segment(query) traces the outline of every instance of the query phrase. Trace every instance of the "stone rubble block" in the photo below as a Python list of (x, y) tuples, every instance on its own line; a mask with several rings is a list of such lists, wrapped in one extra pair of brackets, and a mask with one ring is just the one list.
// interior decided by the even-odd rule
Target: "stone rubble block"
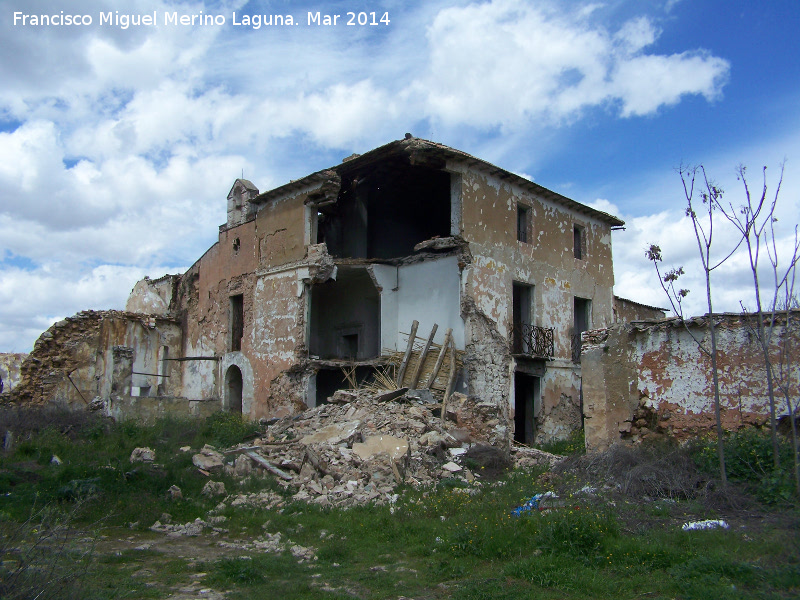
[(201, 469), (212, 472), (221, 471), (224, 465), (224, 456), (210, 445), (206, 444), (200, 452), (200, 453), (193, 455), (192, 461), (195, 466)]
[(354, 443), (352, 450), (363, 460), (367, 460), (377, 454), (384, 452), (388, 454), (393, 460), (398, 461), (404, 458), (409, 452), (409, 445), (408, 440), (390, 436), (378, 435), (380, 436), (370, 436), (362, 443)]
[(130, 462), (133, 463), (139, 462), (152, 463), (155, 459), (155, 452), (153, 449), (145, 447), (136, 447), (132, 452), (130, 456)]

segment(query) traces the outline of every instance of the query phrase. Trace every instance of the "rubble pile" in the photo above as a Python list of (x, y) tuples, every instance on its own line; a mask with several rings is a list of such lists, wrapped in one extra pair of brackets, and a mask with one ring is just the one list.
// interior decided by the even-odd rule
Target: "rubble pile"
[[(453, 394), (448, 401), (444, 420), (440, 417), (441, 405), (428, 403), (412, 391), (399, 390), (383, 393), (367, 390), (347, 390), (336, 392), (329, 403), (268, 424), (265, 434), (250, 445), (231, 449), (223, 454), (208, 446), (195, 456), (195, 465), (211, 473), (224, 469), (228, 474), (246, 477), (253, 469), (263, 468), (277, 476), (281, 485), (294, 490), (293, 499), (322, 505), (343, 507), (372, 502), (378, 504), (393, 503), (398, 499), (393, 488), (402, 483), (417, 487), (428, 487), (445, 478), (456, 478), (471, 483), (481, 480), (480, 463), (469, 459), (470, 448), (487, 448), (524, 466), (539, 464), (554, 465), (561, 457), (523, 447), (509, 448), (505, 421), (497, 406), (472, 400), (461, 394)], [(273, 506), (279, 503), (278, 497), (270, 495), (264, 498), (229, 496), (220, 506), (229, 501), (242, 504), (264, 503)]]

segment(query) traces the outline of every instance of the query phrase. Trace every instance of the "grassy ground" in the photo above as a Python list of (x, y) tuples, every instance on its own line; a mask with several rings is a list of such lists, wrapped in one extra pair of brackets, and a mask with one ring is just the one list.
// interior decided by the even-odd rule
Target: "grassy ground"
[[(166, 512), (179, 524), (203, 517), (220, 501), (199, 494), (207, 479), (191, 465), (191, 454), (178, 451), (183, 445), (231, 444), (252, 434), (252, 426), (221, 415), (204, 422), (165, 421), (148, 428), (87, 418), (40, 416), (26, 426), (27, 415), (4, 413), (2, 422), (14, 426), (16, 442), (0, 459), (0, 598), (165, 598), (441, 598), (464, 599), (528, 598), (561, 599), (604, 598), (791, 598), (800, 596), (800, 514), (779, 473), (770, 472), (761, 461), (761, 437), (730, 440), (735, 483), (721, 491), (704, 461), (714, 448), (702, 443), (688, 450), (668, 447), (617, 451), (598, 456), (575, 455), (555, 472), (517, 471), (494, 483), (472, 488), (452, 479), (431, 490), (402, 489), (395, 505), (334, 510), (288, 501), (281, 509), (225, 508), (224, 534), (174, 538), (149, 531), (149, 526)], [(258, 477), (243, 483), (222, 477), (229, 491), (283, 490), (269, 477)], [(137, 445), (156, 449), (156, 466), (132, 466), (127, 458)], [(513, 509), (546, 490), (559, 496), (541, 502), (549, 508), (512, 515)], [(730, 528), (705, 531), (682, 531), (683, 522), (723, 518)], [(284, 552), (265, 552), (252, 545), (280, 532)], [(313, 549), (316, 559), (307, 560), (292, 554), (292, 545)], [(177, 485), (184, 491), (182, 500), (167, 500), (169, 486)]]

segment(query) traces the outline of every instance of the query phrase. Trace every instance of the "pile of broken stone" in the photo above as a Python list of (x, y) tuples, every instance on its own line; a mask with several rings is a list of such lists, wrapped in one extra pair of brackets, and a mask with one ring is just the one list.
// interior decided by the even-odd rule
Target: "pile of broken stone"
[[(483, 483), (479, 466), (474, 473), (464, 462), (474, 448), (493, 449), (515, 467), (554, 466), (562, 457), (519, 445), (509, 445), (505, 419), (495, 404), (476, 401), (456, 392), (448, 399), (443, 420), (440, 406), (424, 395), (402, 389), (384, 393), (366, 390), (337, 391), (328, 403), (299, 414), (267, 423), (264, 435), (248, 444), (224, 450), (207, 445), (193, 456), (193, 464), (210, 479), (202, 490), (203, 495), (222, 498), (205, 518), (184, 524), (174, 524), (166, 513), (150, 529), (171, 536), (198, 535), (205, 530), (214, 535), (225, 533), (223, 512), (228, 507), (243, 507), (279, 510), (290, 501), (302, 501), (323, 506), (348, 507), (361, 504), (393, 504), (399, 498), (394, 488), (401, 483), (417, 488), (431, 487), (444, 479), (459, 479), (467, 492), (474, 493)], [(290, 497), (269, 490), (244, 494), (229, 493), (214, 476), (224, 473), (243, 479), (260, 473), (271, 473), (283, 487), (294, 492)], [(239, 549), (278, 552), (289, 550), (300, 562), (317, 559), (313, 548), (297, 545), (277, 533), (265, 533), (263, 538), (234, 544)], [(131, 455), (131, 461), (152, 462), (155, 458), (152, 449), (136, 448)], [(181, 498), (181, 490), (174, 485), (168, 492), (173, 499)]]
[[(263, 436), (248, 444), (220, 452), (208, 446), (193, 457), (195, 466), (211, 474), (223, 470), (233, 476), (248, 477), (256, 470), (265, 469), (275, 475), (281, 485), (294, 491), (291, 499), (326, 506), (346, 507), (367, 503), (384, 504), (396, 501), (395, 487), (402, 483), (416, 488), (433, 486), (444, 478), (454, 478), (472, 486), (481, 485), (480, 467), (474, 472), (465, 465), (463, 459), (472, 446), (490, 446), (509, 456), (515, 466), (554, 465), (561, 457), (521, 446), (509, 447), (506, 422), (498, 406), (492, 403), (480, 402), (458, 393), (451, 395), (442, 420), (440, 406), (421, 394), (401, 389), (383, 393), (367, 390), (338, 390), (327, 403), (297, 415), (269, 422)], [(284, 503), (280, 495), (267, 493), (266, 497), (229, 496), (226, 501), (273, 507)]]

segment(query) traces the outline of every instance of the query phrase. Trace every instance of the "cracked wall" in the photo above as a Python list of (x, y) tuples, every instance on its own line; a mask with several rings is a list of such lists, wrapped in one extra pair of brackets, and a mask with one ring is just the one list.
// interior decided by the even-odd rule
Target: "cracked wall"
[[(12, 392), (13, 401), (42, 405), (52, 403), (69, 409), (81, 409), (91, 405), (116, 418), (136, 417), (145, 419), (165, 411), (184, 414), (188, 407), (178, 399), (182, 389), (180, 365), (165, 359), (180, 354), (182, 333), (178, 322), (171, 319), (119, 311), (84, 311), (55, 324), (42, 334), (22, 365), (20, 383)], [(159, 402), (173, 405), (168, 409), (158, 409)], [(123, 368), (119, 361), (123, 359), (131, 364)]]
[[(547, 364), (541, 383), (536, 442), (564, 438), (581, 424), (581, 367), (572, 361), (573, 303), (575, 297), (591, 301), (591, 324), (596, 327), (609, 325), (613, 318), (613, 272), (610, 225), (586, 214), (578, 213), (518, 186), (474, 170), (465, 170), (461, 173), (462, 217), (463, 238), (468, 242), (472, 261), (464, 270), (463, 289), (466, 302), (462, 306), (468, 328), (467, 362), (472, 365), (470, 393), (507, 406), (513, 422), (514, 406), (513, 375), (517, 365), (508, 348), (513, 319), (512, 308), (512, 285), (516, 282), (532, 286), (531, 317), (534, 325), (554, 329), (555, 355)], [(527, 242), (518, 241), (518, 206), (527, 211)], [(575, 258), (574, 229), (576, 225), (582, 230), (581, 258)], [(486, 359), (486, 367), (479, 366)]]
[[(587, 450), (601, 450), (620, 440), (632, 442), (665, 436), (683, 439), (712, 429), (715, 425), (712, 379), (710, 357), (700, 352), (689, 332), (707, 344), (706, 316), (688, 320), (689, 331), (676, 319), (615, 325), (607, 329), (589, 332), (584, 337), (582, 360)], [(722, 425), (728, 431), (748, 426), (761, 426), (767, 421), (769, 412), (763, 356), (751, 326), (752, 318), (736, 314), (715, 315), (717, 338)], [(795, 311), (790, 327), (786, 328), (783, 319), (779, 320), (771, 350), (773, 364), (779, 364), (781, 344), (786, 341), (793, 367), (787, 379), (794, 394), (798, 393), (800, 374), (796, 368), (800, 359), (800, 311)], [(776, 393), (778, 414), (788, 411)]]

